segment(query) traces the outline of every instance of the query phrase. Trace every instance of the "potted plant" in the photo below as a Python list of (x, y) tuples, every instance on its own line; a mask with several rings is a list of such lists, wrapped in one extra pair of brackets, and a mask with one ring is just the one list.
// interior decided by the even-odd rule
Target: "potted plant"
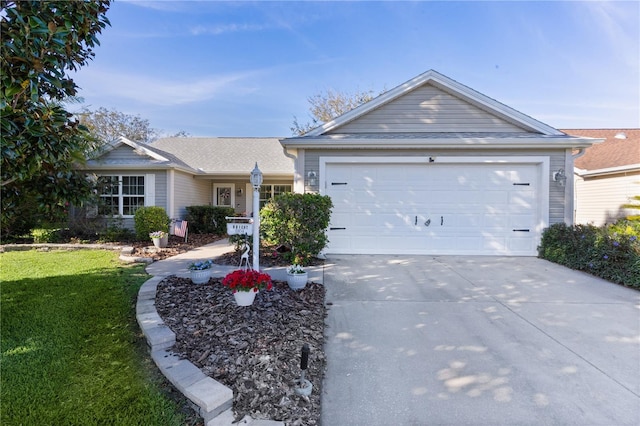
[(158, 248), (162, 248), (167, 246), (168, 244), (168, 233), (164, 231), (154, 231), (149, 234), (149, 236), (152, 240), (155, 247)]
[(294, 290), (302, 289), (305, 287), (308, 280), (308, 274), (301, 265), (295, 263), (287, 268), (287, 282), (290, 288)]
[(236, 270), (226, 275), (222, 282), (224, 286), (229, 287), (232, 291), (237, 304), (240, 306), (248, 306), (252, 304), (258, 291), (261, 289), (271, 290), (272, 286), (272, 281), (270, 275), (254, 270)]
[(190, 271), (190, 275), (191, 281), (195, 284), (204, 284), (208, 282), (210, 278), (211, 274), (211, 269), (213, 265), (213, 261), (210, 259), (206, 260), (199, 260), (191, 263), (188, 267)]

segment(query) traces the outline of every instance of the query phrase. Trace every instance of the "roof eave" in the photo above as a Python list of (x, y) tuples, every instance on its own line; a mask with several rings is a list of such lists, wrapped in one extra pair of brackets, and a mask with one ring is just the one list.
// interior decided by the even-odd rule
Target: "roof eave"
[(636, 163), (638, 164), (633, 164), (621, 166), (606, 168), (592, 170), (588, 170), (576, 168), (574, 170), (575, 174), (581, 177), (587, 177), (607, 175), (616, 174), (627, 172), (640, 172), (640, 163)]
[(542, 138), (529, 138), (525, 140), (517, 138), (483, 138), (471, 137), (449, 138), (435, 138), (417, 139), (413, 138), (347, 139), (332, 140), (317, 138), (305, 138), (285, 140), (281, 141), (286, 148), (343, 149), (357, 148), (362, 149), (370, 148), (381, 149), (409, 149), (432, 148), (465, 148), (469, 149), (482, 148), (564, 148), (585, 148), (604, 140), (599, 139), (583, 138), (551, 138), (547, 136)]

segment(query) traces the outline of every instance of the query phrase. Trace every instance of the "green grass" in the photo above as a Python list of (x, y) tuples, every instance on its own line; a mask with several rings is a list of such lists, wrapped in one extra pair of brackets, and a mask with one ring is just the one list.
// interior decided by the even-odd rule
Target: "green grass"
[(185, 421), (176, 403), (163, 394), (161, 381), (150, 364), (135, 323), (134, 297), (142, 283), (148, 278), (141, 266), (124, 266), (118, 263), (116, 253), (104, 251), (83, 250), (44, 252), (29, 251), (0, 253), (0, 318), (1, 330), (0, 423), (6, 425), (184, 425)]

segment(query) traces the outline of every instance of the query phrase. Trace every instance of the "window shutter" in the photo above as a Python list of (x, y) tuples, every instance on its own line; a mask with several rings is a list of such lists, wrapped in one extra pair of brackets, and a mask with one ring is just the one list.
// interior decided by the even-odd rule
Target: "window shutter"
[(155, 174), (146, 174), (145, 177), (144, 189), (145, 191), (145, 206), (155, 206)]

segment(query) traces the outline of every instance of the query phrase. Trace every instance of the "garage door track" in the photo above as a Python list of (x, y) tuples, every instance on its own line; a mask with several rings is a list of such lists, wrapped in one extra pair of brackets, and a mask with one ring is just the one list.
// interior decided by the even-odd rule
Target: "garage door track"
[(329, 307), (326, 347), (328, 368), (323, 387), (322, 425), (640, 425), (640, 293), (533, 257), (377, 256), (357, 256), (335, 255), (328, 258), (324, 279)]

